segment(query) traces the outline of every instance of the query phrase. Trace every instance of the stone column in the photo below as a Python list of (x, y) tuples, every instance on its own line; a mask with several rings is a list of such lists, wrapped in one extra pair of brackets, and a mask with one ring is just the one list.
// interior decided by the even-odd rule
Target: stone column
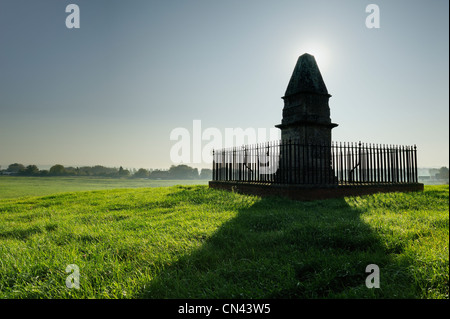
[[(289, 160), (285, 158), (289, 156), (282, 148), (280, 153), (280, 169), (289, 169), (292, 174), (291, 183), (301, 183), (318, 180), (317, 176), (335, 176), (331, 169), (331, 130), (338, 125), (331, 122), (328, 100), (331, 96), (328, 92), (314, 57), (306, 53), (299, 57), (283, 98), (284, 104), (282, 122), (275, 126), (281, 129), (282, 144), (290, 141), (295, 144), (310, 145), (306, 158), (302, 155), (294, 157), (291, 153)], [(321, 179), (319, 183), (333, 183), (335, 178)], [(289, 167), (281, 163), (291, 163)], [(303, 150), (300, 148), (300, 155)]]

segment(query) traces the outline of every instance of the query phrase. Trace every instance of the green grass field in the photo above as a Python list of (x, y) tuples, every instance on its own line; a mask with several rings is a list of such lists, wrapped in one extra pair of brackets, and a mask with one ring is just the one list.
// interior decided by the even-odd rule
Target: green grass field
[(0, 199), (21, 197), (26, 196), (41, 196), (64, 192), (85, 191), (109, 189), (126, 188), (155, 187), (161, 187), (172, 186), (181, 184), (186, 185), (206, 185), (208, 180), (160, 180), (116, 178), (82, 177), (42, 177), (8, 176), (0, 176)]
[[(209, 189), (206, 185), (112, 189), (54, 194), (38, 197), (5, 198), (2, 192), (0, 203), (0, 298), (449, 298), (449, 207), (448, 186), (426, 186), (424, 193), (395, 193), (308, 202), (298, 202), (277, 198), (262, 198)], [(78, 265), (80, 274), (80, 289), (66, 288), (66, 267), (70, 264)], [(380, 288), (367, 289), (365, 281), (368, 274), (365, 270), (370, 263), (380, 267)], [(22, 185), (23, 191), (20, 196), (27, 194), (27, 186)], [(3, 193), (5, 184), (0, 178)]]

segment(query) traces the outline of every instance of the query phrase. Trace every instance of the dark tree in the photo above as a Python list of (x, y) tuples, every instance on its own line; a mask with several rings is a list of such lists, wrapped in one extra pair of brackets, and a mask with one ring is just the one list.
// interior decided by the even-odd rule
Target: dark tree
[(195, 169), (186, 165), (180, 165), (176, 166), (171, 166), (169, 170), (169, 175), (171, 179), (198, 179), (199, 175), (198, 173), (198, 169), (196, 167)]
[(443, 179), (448, 179), (449, 177), (449, 169), (446, 167), (442, 167), (438, 170), (440, 171), (436, 174), (436, 178)]
[(145, 178), (149, 176), (149, 174), (148, 170), (144, 169), (145, 168), (140, 168), (137, 172), (133, 174), (133, 177), (140, 178)]
[(49, 175), (49, 171), (47, 170), (40, 170), (38, 175), (41, 176), (48, 176)]
[(10, 164), (7, 169), (7, 172), (15, 173), (19, 173), (19, 172), (24, 170), (25, 168), (25, 166), (21, 164), (17, 163), (13, 163), (15, 164)]
[(60, 176), (65, 175), (66, 172), (64, 166), (59, 164), (55, 164), (57, 165), (52, 166), (49, 171), (49, 175), (56, 176)]
[(169, 171), (165, 170), (154, 170), (149, 174), (149, 178), (152, 179), (170, 179), (169, 175)]
[(19, 172), (23, 175), (31, 176), (40, 174), (39, 173), (39, 170), (37, 166), (35, 165), (29, 165), (23, 170)]
[(199, 177), (201, 179), (211, 180), (212, 178), (212, 170), (210, 169), (202, 169)]
[(121, 165), (118, 172), (118, 175), (122, 177), (123, 176), (129, 176), (130, 174), (129, 170), (122, 169), (124, 168)]

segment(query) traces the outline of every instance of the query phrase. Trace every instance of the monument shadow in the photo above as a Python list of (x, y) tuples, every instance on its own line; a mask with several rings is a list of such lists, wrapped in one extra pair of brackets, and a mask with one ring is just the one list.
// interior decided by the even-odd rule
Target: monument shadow
[[(264, 197), (248, 208), (240, 209), (235, 217), (225, 223), (209, 237), (204, 239), (202, 245), (190, 253), (182, 256), (177, 262), (163, 267), (161, 272), (141, 290), (139, 298), (173, 299), (281, 299), (354, 298), (415, 298), (412, 289), (391, 288), (399, 279), (403, 282), (414, 282), (405, 265), (401, 265), (394, 261), (376, 233), (361, 218), (362, 210), (354, 207), (344, 198), (299, 202), (280, 197)], [(367, 288), (366, 280), (370, 273), (366, 273), (366, 267), (371, 264), (379, 266), (381, 288)], [(167, 196), (187, 196), (182, 193), (193, 190), (183, 190)], [(198, 205), (207, 204), (205, 200)]]

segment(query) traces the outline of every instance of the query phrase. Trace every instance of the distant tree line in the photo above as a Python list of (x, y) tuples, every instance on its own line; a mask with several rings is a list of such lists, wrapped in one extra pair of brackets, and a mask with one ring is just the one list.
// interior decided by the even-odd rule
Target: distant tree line
[(430, 176), (432, 176), (436, 179), (449, 179), (449, 169), (446, 167), (442, 167), (439, 169), (431, 169), (429, 170)]
[(19, 163), (14, 163), (9, 165), (7, 169), (3, 170), (0, 170), (0, 174), (6, 175), (29, 176), (95, 176), (121, 178), (137, 178), (160, 179), (211, 179), (212, 175), (212, 169), (203, 169), (199, 172), (198, 168), (193, 168), (186, 165), (171, 166), (168, 170), (150, 169), (146, 169), (142, 168), (129, 170), (122, 167), (116, 168), (105, 167), (100, 165), (93, 166), (73, 167), (65, 167), (59, 164), (54, 165), (48, 170), (41, 170), (35, 165), (31, 165), (25, 166)]

